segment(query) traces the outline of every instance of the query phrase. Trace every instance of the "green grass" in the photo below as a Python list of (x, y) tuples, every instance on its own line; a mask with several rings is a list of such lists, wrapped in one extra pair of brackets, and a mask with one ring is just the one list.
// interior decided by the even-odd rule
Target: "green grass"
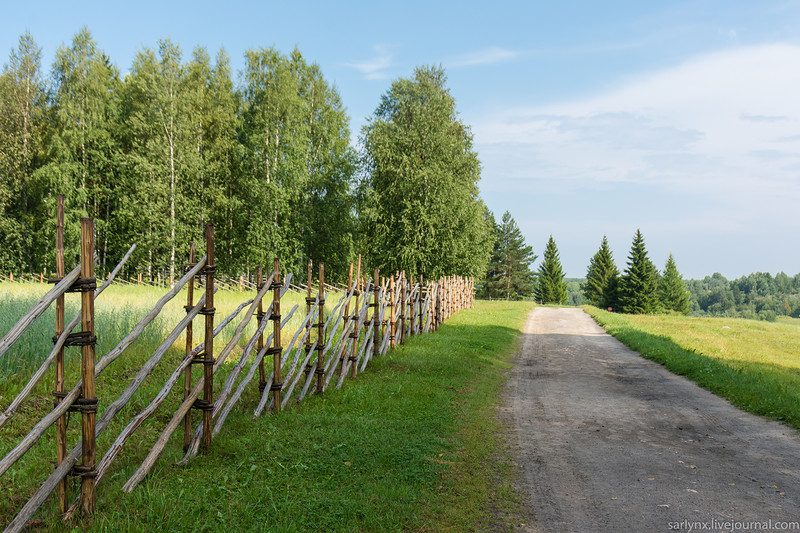
[[(505, 458), (494, 407), (529, 303), (476, 302), (476, 309), (458, 313), (435, 334), (410, 338), (407, 344), (371, 363), (366, 372), (337, 391), (332, 390), (281, 413), (251, 420), (257, 392), (253, 386), (234, 410), (209, 453), (183, 467), (173, 466), (181, 456), (180, 435), (176, 434), (145, 483), (128, 496), (119, 489), (138, 466), (179, 400), (176, 392), (131, 441), (99, 489), (98, 512), (92, 521), (76, 524), (97, 531), (157, 530), (374, 531), (458, 531), (493, 528), (509, 529), (519, 509), (511, 485), (513, 469)], [(0, 498), (0, 523), (6, 523), (52, 467), (53, 437), (49, 431), (44, 443), (36, 446), (20, 465), (0, 479), (0, 491), (10, 498)], [(161, 383), (157, 375), (122, 413), (98, 443), (101, 455), (128, 419), (148, 402)], [(62, 530), (51, 498), (37, 515), (43, 530)], [(124, 388), (130, 367), (109, 371), (105, 390)], [(42, 390), (39, 409), (33, 400), (23, 420), (29, 423), (50, 401)], [(19, 436), (22, 432), (15, 422), (0, 432)], [(73, 442), (79, 425), (72, 420)]]
[(734, 318), (707, 318), (672, 315), (619, 315), (587, 306), (587, 311), (612, 335), (644, 356), (660, 363), (673, 372), (685, 376), (744, 410), (783, 422), (800, 431), (800, 320), (783, 318), (775, 323)]

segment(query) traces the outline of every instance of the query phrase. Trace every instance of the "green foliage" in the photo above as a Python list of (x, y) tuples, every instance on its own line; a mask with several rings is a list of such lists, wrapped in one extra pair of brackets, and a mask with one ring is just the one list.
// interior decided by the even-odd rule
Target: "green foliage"
[(583, 292), (583, 288), (585, 283), (585, 278), (564, 278), (567, 285), (567, 305), (576, 306), (582, 306), (588, 303), (587, 302)]
[(85, 27), (57, 51), (51, 72), (52, 90), (48, 100), (40, 74), (40, 51), (29, 34), (24, 34), (0, 76), (0, 271), (52, 269), (56, 195), (66, 195), (66, 259), (69, 266), (77, 260), (80, 216), (95, 218), (99, 274), (109, 271), (133, 242), (139, 247), (126, 268), (150, 276), (178, 276), (192, 241), (202, 242), (205, 223), (212, 222), (215, 226), (219, 271), (238, 274), (279, 255), (286, 271), (301, 271), (308, 259), (325, 262), (329, 281), (341, 280), (354, 253), (355, 216), (352, 186), (358, 158), (350, 145), (349, 119), (336, 89), (325, 80), (317, 64), (308, 64), (297, 49), (288, 58), (273, 49), (247, 51), (242, 86), (234, 88), (229, 57), (221, 50), (213, 62), (204, 48), (196, 48), (187, 61), (177, 44), (163, 39), (155, 49), (141, 48), (124, 80)]
[(480, 175), (480, 164), (472, 146), (472, 133), (458, 118), (454, 99), (446, 87), (446, 75), (440, 67), (415, 68), (413, 79), (402, 78), (394, 82), (362, 132), (363, 153), (367, 172), (361, 186), (359, 214), (364, 249), (368, 250), (368, 261), (383, 270), (401, 269), (433, 278), (452, 273), (477, 277), (483, 273), (491, 250), (491, 229), (486, 223), (477, 185)]
[(682, 314), (689, 314), (691, 310), (691, 306), (687, 289), (674, 261), (673, 255), (670, 253), (665, 267), (663, 276), (659, 279), (659, 297), (662, 308), (667, 311), (673, 311)]
[(545, 249), (543, 261), (539, 268), (535, 293), (535, 298), (543, 304), (557, 304), (562, 305), (567, 303), (567, 285), (564, 279), (565, 275), (561, 266), (557, 247), (555, 242), (551, 234)]
[(31, 178), (42, 157), (42, 139), (44, 118), (46, 106), (44, 86), (41, 76), (41, 50), (28, 32), (20, 36), (18, 47), (11, 52), (9, 63), (4, 66), (0, 79), (0, 271), (18, 270), (41, 261), (34, 253), (34, 239), (36, 231), (36, 210), (38, 190)]
[(617, 304), (617, 293), (619, 278), (619, 272), (614, 262), (611, 250), (608, 245), (607, 237), (604, 235), (601, 246), (596, 254), (591, 258), (583, 288), (584, 297), (594, 306), (602, 308), (615, 308)]
[(300, 271), (309, 257), (326, 263), (327, 269), (340, 280), (345, 274), (345, 267), (352, 257), (351, 183), (355, 168), (355, 156), (349, 145), (348, 119), (339, 95), (324, 79), (316, 64), (308, 65), (296, 49), (288, 59), (272, 48), (247, 51), (243, 87), (240, 94), (242, 105), (242, 119), (239, 134), (243, 147), (239, 187), (243, 196), (250, 195), (249, 201), (240, 206), (238, 217), (242, 230), (232, 249), (242, 251), (241, 263), (258, 263), (267, 257), (280, 256), (289, 270)]
[[(0, 271), (53, 270), (56, 196), (63, 193), (66, 200), (66, 266), (78, 260), (79, 219), (85, 215), (95, 219), (99, 276), (109, 271), (134, 242), (138, 248), (125, 269), (151, 278), (175, 278), (186, 263), (191, 242), (202, 243), (206, 223), (215, 224), (218, 271), (236, 275), (280, 256), (284, 271), (303, 272), (307, 261), (324, 262), (329, 281), (343, 281), (357, 248), (375, 251), (367, 260), (387, 271), (399, 268), (431, 278), (446, 274), (482, 275), (491, 250), (492, 226), (486, 222), (477, 186), (481, 170), (468, 126), (460, 122), (441, 68), (417, 68), (413, 79), (395, 81), (363, 132), (364, 151), (362, 159), (350, 145), (349, 119), (337, 90), (323, 76), (318, 65), (307, 62), (297, 49), (287, 56), (272, 48), (247, 51), (240, 84), (234, 87), (229, 57), (221, 50), (213, 62), (205, 48), (196, 48), (188, 59), (171, 40), (160, 40), (156, 48), (141, 48), (124, 79), (85, 27), (59, 49), (50, 71), (51, 91), (47, 94), (40, 72), (41, 52), (29, 34), (23, 35), (0, 76)], [(355, 195), (353, 178), (366, 161), (366, 176)]]
[[(47, 251), (47, 263), (52, 264), (54, 259), (51, 243), (55, 240), (53, 195), (61, 194), (65, 195), (65, 254), (69, 261), (79, 254), (80, 218), (87, 216), (95, 219), (95, 225), (99, 235), (106, 235), (111, 213), (115, 211), (114, 198), (118, 181), (118, 170), (115, 159), (118, 149), (113, 133), (121, 84), (118, 71), (98, 47), (87, 28), (83, 28), (74, 37), (70, 46), (62, 45), (57, 51), (52, 70), (53, 91), (46, 133), (46, 162), (34, 175), (44, 195), (42, 202), (47, 206), (37, 223), (42, 229), (37, 247)], [(106, 265), (108, 238), (98, 241), (97, 250), (101, 265)]]
[(642, 233), (637, 229), (632, 245), (626, 269), (620, 281), (618, 298), (620, 310), (624, 313), (639, 314), (648, 314), (658, 312), (659, 308), (658, 293), (658, 273), (652, 261), (648, 258)]
[(768, 273), (758, 272), (729, 281), (718, 272), (701, 280), (691, 280), (686, 282), (691, 296), (693, 314), (700, 315), (725, 316), (767, 320), (782, 316), (800, 317), (800, 274), (791, 277), (782, 272), (774, 276)]
[(532, 295), (534, 286), (534, 274), (530, 269), (530, 265), (535, 261), (536, 257), (531, 246), (527, 246), (520, 230), (510, 213), (506, 211), (503, 215), (501, 224), (495, 224), (493, 216), (489, 213), (490, 222), (494, 228), (494, 247), (484, 282), (479, 293), (480, 297), (494, 299), (517, 300)]

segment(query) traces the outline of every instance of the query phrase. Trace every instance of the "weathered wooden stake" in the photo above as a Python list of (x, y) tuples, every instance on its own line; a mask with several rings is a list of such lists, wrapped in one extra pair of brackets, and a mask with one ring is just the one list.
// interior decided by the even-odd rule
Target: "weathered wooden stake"
[[(384, 318), (381, 323), (381, 340), (386, 336), (386, 330), (388, 322), (387, 309), (384, 312)], [(388, 296), (387, 286), (388, 280), (382, 276), (380, 285), (384, 289), (384, 293), (383, 297), (384, 301)]]
[(379, 298), (380, 294), (379, 275), (380, 273), (378, 268), (375, 267), (373, 281), (373, 312), (372, 316), (373, 326), (373, 358), (379, 354), (381, 337), (380, 328), (380, 321), (379, 311), (380, 307)]
[[(308, 263), (307, 282), (306, 305), (306, 316), (310, 314), (312, 306), (314, 303), (314, 299), (312, 296), (312, 262), (310, 259)], [(304, 352), (307, 356), (310, 353), (312, 346), (311, 336), (310, 334), (306, 336), (306, 341), (304, 347)], [(309, 376), (312, 366), (311, 359), (308, 357), (308, 362), (305, 367), (304, 371), (305, 377), (305, 381), (309, 380)], [(309, 330), (313, 328), (313, 320), (309, 320), (305, 329)]]
[(416, 334), (421, 334), (425, 332), (423, 330), (424, 326), (423, 321), (424, 311), (422, 307), (424, 301), (423, 292), (424, 280), (423, 275), (420, 275), (418, 285), (419, 283), (419, 289), (417, 293), (416, 304), (417, 313), (416, 328)]
[(390, 321), (389, 325), (390, 329), (390, 348), (395, 349), (396, 323), (394, 315), (394, 310), (396, 305), (395, 290), (395, 277), (393, 274), (390, 278), (390, 318), (389, 316)]
[(203, 402), (199, 402), (199, 407), (203, 412), (203, 434), (201, 446), (204, 453), (209, 453), (212, 441), (213, 383), (214, 351), (213, 347), (214, 331), (214, 316), (215, 312), (214, 303), (215, 266), (214, 249), (214, 225), (209, 223), (206, 227), (206, 237), (207, 259), (205, 270), (206, 277), (205, 282), (206, 299), (204, 308), (201, 312), (205, 317), (205, 333), (204, 337), (205, 343), (203, 364), (204, 368)]
[(92, 218), (81, 218), (81, 322), (83, 335), (87, 337), (82, 346), (82, 354), (81, 375), (83, 382), (81, 398), (77, 402), (82, 414), (82, 465), (77, 471), (81, 477), (81, 509), (87, 515), (94, 514), (95, 506), (96, 423), (97, 401), (95, 393), (95, 343), (94, 312), (94, 226)]
[(352, 330), (350, 335), (352, 339), (352, 350), (349, 359), (351, 366), (351, 378), (356, 376), (357, 349), (359, 340), (359, 332), (358, 323), (360, 312), (359, 298), (362, 287), (361, 278), (361, 253), (358, 257), (356, 283), (356, 290), (354, 291), (355, 299), (354, 313), (351, 318), (353, 322)]
[[(64, 229), (64, 195), (58, 195), (56, 234), (56, 265), (57, 277), (61, 280), (65, 275), (65, 267), (63, 237)], [(54, 393), (56, 405), (60, 404), (65, 394), (65, 375), (64, 350), (63, 345), (56, 355), (55, 368), (55, 386)], [(67, 445), (66, 441), (67, 421), (66, 415), (57, 420), (56, 437), (56, 467), (61, 464), (67, 454)], [(65, 299), (63, 294), (56, 300), (56, 339), (63, 333), (65, 325)], [(66, 478), (60, 481), (57, 488), (58, 504), (59, 510), (62, 514), (66, 512), (68, 507), (68, 485)]]
[(407, 281), (405, 271), (402, 271), (400, 276), (401, 290), (401, 313), (400, 317), (401, 321), (400, 342), (401, 346), (405, 343), (406, 325), (407, 303)]
[[(184, 420), (184, 442), (183, 447), (184, 451), (188, 450), (192, 437), (192, 420), (191, 409), (186, 414)], [(192, 381), (192, 365), (187, 365), (184, 375), (184, 400), (188, 397), (191, 392), (193, 386)], [(189, 355), (193, 348), (193, 324), (191, 320), (187, 325), (185, 336), (185, 355)], [(194, 307), (194, 296), (193, 296), (195, 280), (194, 278), (187, 283), (187, 304), (185, 308), (188, 315)], [(195, 259), (196, 251), (194, 242), (192, 242), (190, 248), (189, 263), (187, 266), (187, 272), (195, 266)]]
[(325, 347), (324, 336), (324, 265), (320, 262), (319, 269), (319, 287), (318, 298), (319, 298), (317, 330), (317, 367), (315, 371), (317, 378), (316, 390), (320, 395), (323, 391), (324, 365), (323, 355), (323, 351)]
[[(348, 294), (352, 292), (355, 297), (355, 291), (353, 291), (353, 275), (354, 265), (351, 261), (349, 269), (348, 281), (347, 290)], [(345, 309), (343, 317), (344, 321), (343, 325), (346, 327), (348, 323), (351, 319), (350, 312), (350, 301), (346, 301)], [(346, 357), (345, 348), (342, 348), (339, 363), (344, 366)], [(334, 367), (336, 366), (336, 362), (334, 362)]]
[(362, 289), (362, 282), (359, 275), (356, 279), (355, 302), (354, 312), (352, 316), (353, 325), (350, 335), (352, 339), (351, 346), (351, 352), (348, 360), (350, 364), (350, 376), (355, 378), (357, 371), (356, 365), (357, 359), (357, 352), (360, 334), (358, 322), (360, 313), (359, 297)]
[(278, 258), (274, 258), (274, 265), (273, 285), (274, 289), (273, 296), (273, 310), (272, 319), (274, 324), (273, 335), (273, 346), (272, 350), (273, 358), (273, 382), (271, 388), (273, 395), (273, 402), (272, 411), (277, 412), (281, 410), (281, 392), (283, 384), (281, 380), (281, 360), (282, 356), (281, 335), (281, 311), (280, 307), (281, 291), (280, 263)]
[[(262, 358), (259, 363), (259, 392), (263, 394), (263, 392), (266, 387), (267, 378), (264, 360), (264, 358)], [(259, 293), (262, 289), (264, 284), (262, 267), (260, 265), (257, 269), (257, 290)], [(264, 316), (263, 307), (261, 300), (258, 307), (257, 318), (259, 325)], [(258, 354), (264, 348), (264, 338), (262, 334), (259, 338), (258, 347)]]

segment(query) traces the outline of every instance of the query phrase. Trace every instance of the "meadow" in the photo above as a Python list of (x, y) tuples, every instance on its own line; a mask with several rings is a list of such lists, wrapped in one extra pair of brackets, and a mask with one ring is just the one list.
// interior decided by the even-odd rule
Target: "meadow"
[[(134, 471), (181, 399), (181, 390), (175, 390), (158, 412), (139, 429), (98, 490), (98, 514), (78, 526), (100, 531), (131, 530), (279, 530), (374, 531), (468, 529), (494, 521), (498, 512), (515, 515), (511, 468), (504, 456), (494, 405), (529, 303), (476, 302), (476, 309), (458, 312), (435, 333), (411, 338), (405, 345), (372, 362), (365, 372), (343, 386), (281, 412), (252, 421), (252, 409), (257, 400), (257, 386), (247, 391), (214, 443), (211, 452), (182, 467), (173, 464), (183, 456), (178, 431), (145, 483), (128, 496), (119, 488)], [(104, 353), (143, 316), (165, 289), (113, 286), (97, 300), (98, 325), (98, 353)], [(55, 441), (52, 428), (21, 462), (0, 479), (0, 523), (7, 523), (53, 467)], [(163, 336), (184, 314), (185, 295), (176, 297), (133, 349), (101, 375), (96, 386), (101, 400), (115, 397)], [(14, 359), (0, 375), (0, 409), (8, 404), (32, 368), (51, 346), (53, 320), (44, 316), (40, 330), (19, 341)], [(97, 443), (102, 454), (127, 420), (148, 403), (183, 352), (181, 339)], [(13, 422), (0, 429), (0, 454), (4, 455), (51, 406), (52, 375), (46, 378)], [(48, 288), (16, 284), (0, 287), (0, 302), (26, 310)], [(61, 525), (52, 497), (35, 516), (41, 530), (64, 531), (77, 524)], [(236, 307), (249, 294), (219, 291), (214, 299), (220, 317)], [(287, 293), (281, 306), (286, 310), (296, 301), (304, 308), (303, 295)], [(78, 441), (79, 424), (73, 415), (70, 425), (69, 442)], [(76, 376), (79, 350), (73, 347), (71, 375)]]
[(742, 409), (763, 416), (780, 421), (800, 431), (800, 320), (781, 316), (774, 322), (734, 318), (687, 317), (680, 315), (621, 315), (586, 306), (591, 316), (611, 334), (632, 349), (661, 364), (676, 374), (683, 375)]

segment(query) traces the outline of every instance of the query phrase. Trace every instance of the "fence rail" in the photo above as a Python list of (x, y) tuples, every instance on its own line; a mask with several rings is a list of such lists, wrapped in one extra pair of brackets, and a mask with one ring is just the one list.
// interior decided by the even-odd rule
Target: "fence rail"
[[(68, 276), (63, 274), (63, 241), (57, 237), (58, 284), (0, 341), (0, 357), (49, 304), (57, 301), (56, 347), (19, 396), (0, 416), (0, 427), (14, 416), (17, 409), (55, 360), (56, 382), (54, 407), (0, 462), (1, 477), (39, 440), (48, 428), (57, 423), (56, 469), (25, 504), (4, 531), (21, 531), (54, 489), (58, 495), (58, 507), (66, 520), (78, 510), (87, 515), (94, 513), (95, 490), (131, 436), (158, 409), (183, 376), (183, 400), (138, 469), (122, 488), (130, 493), (145, 478), (165, 448), (171, 435), (182, 425), (184, 430), (184, 463), (212, 449), (212, 437), (219, 432), (232, 409), (258, 376), (258, 401), (252, 417), (286, 408), (290, 402), (299, 403), (311, 393), (322, 394), (331, 386), (342, 387), (346, 379), (366, 370), (368, 363), (414, 335), (434, 331), (456, 311), (473, 305), (474, 281), (455, 276), (426, 281), (398, 272), (382, 277), (376, 268), (371, 278), (361, 273), (361, 258), (351, 267), (347, 286), (336, 287), (324, 283), (324, 266), (320, 264), (315, 284), (310, 261), (306, 286), (293, 285), (291, 274), (282, 275), (277, 257), (266, 277), (259, 267), (254, 284), (244, 278), (219, 280), (215, 277), (213, 225), (206, 229), (206, 256), (195, 262), (193, 245), (186, 272), (161, 298), (122, 341), (95, 364), (94, 299), (112, 282), (135, 283), (115, 278), (132, 249), (100, 288), (95, 288), (92, 267), (94, 256), (91, 219), (84, 219), (81, 262)], [(158, 314), (185, 286), (187, 294), (186, 316), (177, 324), (132, 378), (126, 389), (98, 415), (95, 379), (127, 349)], [(170, 374), (159, 392), (144, 409), (132, 417), (98, 462), (95, 441), (130, 400), (182, 333), (186, 339), (186, 354)], [(256, 295), (215, 325), (214, 292), (218, 289), (256, 291)], [(82, 379), (67, 393), (63, 369), (64, 346), (82, 347)], [(282, 316), (281, 301), (288, 290), (305, 295), (305, 308), (299, 326), (282, 342), (283, 331), (291, 316), (300, 312), (298, 304)], [(81, 333), (71, 333), (77, 318), (65, 326), (63, 318), (64, 292), (81, 292)], [(68, 452), (66, 435), (68, 411), (80, 412), (83, 438)], [(217, 353), (213, 342), (225, 326), (238, 320), (235, 333)], [(71, 474), (81, 477), (81, 490), (70, 506), (66, 477)], [(203, 316), (203, 341), (193, 346), (193, 321)], [(197, 277), (203, 277), (204, 293), (194, 302), (194, 285)], [(234, 364), (224, 365), (244, 339), (246, 343)], [(224, 370), (227, 374), (219, 390), (214, 390), (214, 377)], [(245, 330), (255, 318), (255, 333), (245, 339)], [(192, 373), (193, 365), (202, 365), (202, 372), (196, 380)], [(201, 415), (196, 423), (191, 414), (196, 410)], [(62, 202), (59, 217), (63, 220)]]

